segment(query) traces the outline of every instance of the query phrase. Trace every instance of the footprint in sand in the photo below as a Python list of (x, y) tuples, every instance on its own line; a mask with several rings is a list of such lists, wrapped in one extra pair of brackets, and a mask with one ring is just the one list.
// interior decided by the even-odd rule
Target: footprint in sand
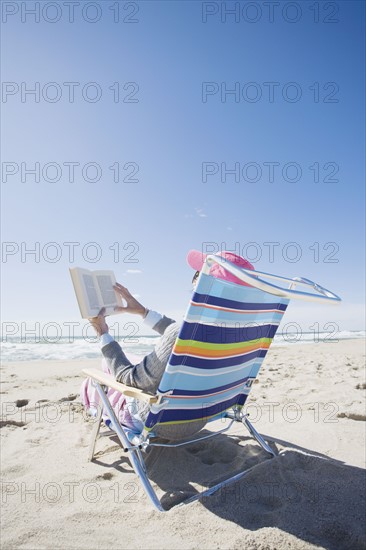
[(113, 473), (109, 472), (107, 472), (103, 474), (97, 476), (96, 479), (100, 479), (109, 480), (113, 478), (114, 477)]
[(346, 418), (357, 421), (366, 421), (366, 415), (361, 413), (351, 412), (345, 411), (347, 412), (339, 412), (337, 415), (338, 418)]
[(69, 396), (61, 398), (60, 400), (59, 398), (59, 402), (72, 401), (73, 401), (79, 396), (76, 394), (69, 394)]
[(0, 421), (0, 428), (6, 427), (9, 426), (22, 427), (26, 425), (26, 423), (19, 421), (7, 420), (9, 421)]
[(29, 404), (29, 400), (27, 399), (20, 399), (16, 401), (15, 400), (15, 405), (19, 408), (21, 408)]
[[(78, 413), (84, 414), (85, 410), (84, 406), (82, 403), (78, 402), (74, 403), (71, 403), (70, 405), (70, 409)], [(95, 421), (95, 418), (91, 417), (90, 418), (91, 421)]]
[(45, 438), (29, 438), (31, 439), (26, 439), (26, 443), (30, 443), (30, 447), (39, 446), (44, 439)]
[(366, 383), (360, 383), (356, 385), (355, 388), (358, 389), (366, 389)]
[(228, 441), (225, 447), (221, 447), (220, 453), (215, 452), (215, 447), (211, 448), (211, 446), (207, 447), (203, 447), (202, 445), (196, 446), (191, 446), (187, 447), (186, 451), (190, 454), (195, 455), (202, 463), (207, 465), (220, 464), (228, 464), (234, 461), (237, 455), (241, 450), (236, 443)]
[(204, 464), (206, 464), (211, 465), (215, 463), (215, 458), (209, 453), (207, 456), (207, 450), (205, 449), (189, 446), (186, 450), (186, 452), (195, 456)]

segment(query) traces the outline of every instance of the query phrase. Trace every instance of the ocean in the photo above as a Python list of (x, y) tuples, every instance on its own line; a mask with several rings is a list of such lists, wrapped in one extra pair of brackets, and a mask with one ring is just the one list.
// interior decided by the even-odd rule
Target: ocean
[[(93, 359), (101, 357), (100, 345), (91, 338), (77, 337), (68, 338), (66, 337), (58, 338), (54, 341), (47, 339), (24, 338), (7, 336), (5, 341), (1, 342), (1, 362), (43, 360), (74, 360)], [(285, 333), (278, 331), (271, 346), (307, 344), (325, 342), (331, 345), (343, 340), (365, 338), (366, 332), (360, 329), (359, 331), (319, 332), (289, 332)], [(153, 351), (159, 336), (141, 336), (135, 337), (121, 337), (117, 339), (128, 357), (129, 353), (135, 356), (143, 357)]]

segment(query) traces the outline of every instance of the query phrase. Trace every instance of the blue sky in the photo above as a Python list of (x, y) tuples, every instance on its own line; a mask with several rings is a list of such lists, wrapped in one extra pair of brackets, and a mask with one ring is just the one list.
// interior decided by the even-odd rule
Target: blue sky
[[(335, 291), (344, 301), (338, 310), (300, 303), (292, 306), (287, 315), (305, 328), (315, 323), (337, 322), (340, 330), (364, 328), (364, 204), (365, 152), (364, 71), (365, 9), (364, 2), (297, 2), (289, 11), (281, 1), (271, 23), (265, 3), (259, 2), (256, 14), (247, 2), (239, 2), (239, 13), (222, 21), (223, 12), (236, 2), (162, 1), (120, 2), (120, 22), (113, 22), (112, 1), (95, 2), (101, 18), (95, 24), (84, 20), (81, 10), (88, 2), (81, 1), (72, 24), (63, 2), (57, 2), (59, 22), (48, 22), (57, 15), (56, 8), (40, 13), (39, 23), (21, 10), (34, 8), (35, 2), (3, 2), (2, 49), (2, 79), (6, 86), (2, 98), (2, 321), (58, 321), (80, 319), (68, 272), (69, 266), (114, 270), (117, 278), (150, 307), (179, 318), (188, 304), (192, 272), (184, 260), (190, 248), (228, 249), (245, 253), (258, 269), (288, 276), (306, 276)], [(59, 181), (46, 181), (41, 172), (51, 162), (60, 166)], [(101, 259), (94, 263), (83, 257), (82, 249), (93, 255), (92, 242), (98, 243)], [(95, 172), (92, 166), (83, 178), (82, 167), (94, 162), (102, 172), (99, 181), (92, 182)], [(38, 161), (41, 170), (39, 183), (21, 167), (32, 167)], [(30, 95), (20, 96), (22, 89), (40, 86), (39, 103)], [(29, 253), (22, 261), (21, 250), (40, 247), (39, 262)], [(224, 178), (222, 164), (228, 168), (239, 167), (239, 181), (229, 174)], [(115, 183), (110, 165), (120, 164), (122, 177)], [(69, 101), (67, 82), (76, 82), (74, 103)], [(137, 164), (136, 182), (121, 181)], [(216, 173), (202, 181), (204, 162)], [(70, 181), (67, 163), (76, 162), (74, 182)], [(268, 163), (275, 163), (274, 181), (268, 181)], [(71, 263), (67, 242), (75, 242), (75, 258)], [(47, 243), (57, 243), (60, 260), (50, 262), (56, 249)], [(117, 81), (122, 101), (114, 102)], [(273, 259), (266, 243), (276, 243)], [(319, 8), (319, 22), (314, 21), (314, 4)], [(97, 89), (102, 93), (99, 101), (91, 102)], [(57, 172), (51, 167), (45, 178), (52, 179)], [(51, 102), (56, 90), (61, 93), (59, 101)], [(85, 17), (92, 19), (95, 13), (91, 7)], [(238, 95), (220, 93), (236, 88)], [(119, 262), (114, 255), (117, 245), (120, 251)], [(273, 99), (268, 94), (272, 82)]]

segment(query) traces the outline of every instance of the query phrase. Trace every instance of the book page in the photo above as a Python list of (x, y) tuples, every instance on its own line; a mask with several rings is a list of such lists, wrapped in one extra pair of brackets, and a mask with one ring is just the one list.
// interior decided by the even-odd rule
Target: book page
[(100, 310), (101, 306), (98, 299), (98, 295), (94, 284), (93, 277), (90, 275), (84, 273), (82, 275), (85, 288), (89, 304), (90, 309), (95, 310), (95, 309)]
[(97, 275), (96, 278), (102, 298), (103, 306), (107, 307), (117, 305), (117, 301), (115, 292), (113, 288), (114, 282), (109, 275)]

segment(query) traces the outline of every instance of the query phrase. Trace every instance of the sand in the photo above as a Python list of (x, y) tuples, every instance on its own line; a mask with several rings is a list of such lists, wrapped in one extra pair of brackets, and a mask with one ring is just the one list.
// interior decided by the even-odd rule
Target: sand
[[(83, 367), (99, 365), (99, 361), (9, 363), (1, 367), (2, 393), (1, 442), (2, 515), (1, 548), (6, 549), (195, 549), (308, 549), (312, 548), (345, 549), (366, 548), (365, 526), (365, 373), (364, 368), (365, 340), (350, 340), (334, 343), (272, 347), (251, 392), (248, 408), (253, 425), (266, 436), (279, 453), (275, 459), (269, 459), (244, 428), (238, 425), (225, 435), (178, 450), (154, 448), (147, 456), (149, 475), (168, 513), (157, 513), (146, 497), (125, 454), (113, 439), (103, 438), (98, 442), (96, 460), (91, 463), (87, 461), (88, 448), (93, 422), (85, 416), (79, 395)], [(253, 468), (238, 482), (189, 505), (169, 509), (184, 497), (195, 494), (210, 484), (247, 467)]]

